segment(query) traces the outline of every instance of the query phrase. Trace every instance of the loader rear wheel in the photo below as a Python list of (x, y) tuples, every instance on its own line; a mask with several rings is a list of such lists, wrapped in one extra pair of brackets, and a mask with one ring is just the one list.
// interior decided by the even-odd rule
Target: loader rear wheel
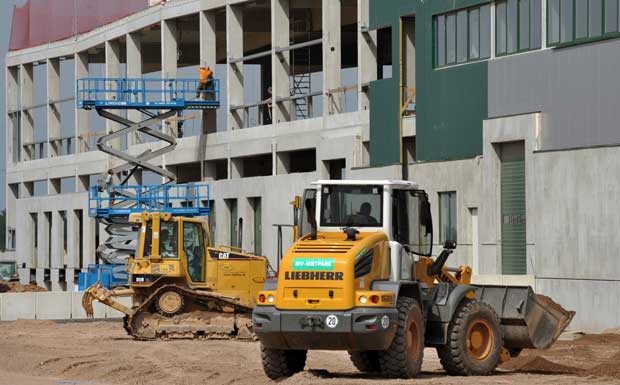
[(424, 321), (421, 309), (417, 301), (411, 298), (405, 297), (400, 297), (397, 302), (398, 316), (398, 320), (396, 334), (391, 344), (387, 350), (378, 353), (382, 376), (394, 378), (412, 378), (417, 376), (420, 372), (423, 359), (424, 343)]
[(361, 372), (369, 373), (374, 372), (379, 372), (381, 368), (379, 360), (379, 352), (375, 351), (350, 351), (349, 353), (351, 361), (356, 368)]
[(488, 304), (475, 300), (465, 299), (458, 307), (448, 327), (447, 344), (437, 348), (441, 364), (449, 375), (490, 375), (499, 364), (503, 340), (499, 318), (493, 309)]
[(274, 380), (291, 376), (299, 372), (303, 371), (306, 362), (307, 352), (306, 350), (282, 350), (265, 348), (261, 343), (261, 356), (263, 368), (265, 373), (269, 378)]

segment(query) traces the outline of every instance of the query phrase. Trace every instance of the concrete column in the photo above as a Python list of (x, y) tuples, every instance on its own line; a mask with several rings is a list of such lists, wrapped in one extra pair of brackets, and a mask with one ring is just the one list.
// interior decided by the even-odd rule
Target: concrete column
[(203, 181), (215, 181), (217, 173), (217, 169), (216, 164), (215, 162), (207, 161), (208, 162), (203, 162), (203, 169), (202, 173), (203, 177)]
[(37, 220), (38, 221), (37, 230), (37, 248), (36, 253), (37, 263), (37, 267), (46, 268), (50, 268), (49, 242), (50, 242), (49, 232), (50, 230), (50, 224), (48, 215), (44, 212), (39, 212)]
[(324, 89), (323, 114), (325, 116), (341, 112), (341, 93), (335, 93), (330, 96), (329, 91), (341, 87), (341, 0), (322, 0), (323, 52), (323, 85)]
[[(200, 64), (209, 66), (214, 72), (217, 64), (216, 49), (216, 16), (214, 12), (205, 12), (200, 12), (199, 16), (200, 20)], [(217, 131), (216, 112), (215, 110), (204, 110), (202, 114), (202, 133), (211, 133)], [(203, 176), (205, 175), (203, 170)]]
[(19, 152), (19, 144), (14, 149), (14, 142), (18, 135), (17, 129), (18, 130), (17, 120), (20, 116), (16, 114), (19, 107), (19, 67), (6, 67), (6, 111), (9, 112), (14, 111), (13, 115), (8, 115), (5, 117), (7, 130), (6, 135), (6, 143), (5, 147), (7, 164), (10, 164), (14, 162), (14, 156), (15, 152)]
[[(108, 78), (116, 78), (121, 77), (120, 70), (120, 43), (116, 40), (105, 42), (105, 76)], [(123, 127), (119, 124), (110, 120), (106, 120), (106, 131), (109, 133), (120, 130)], [(116, 139), (116, 140), (109, 142), (112, 147), (119, 150), (121, 146), (121, 138)], [(112, 94), (107, 96), (110, 100), (116, 96)]]
[[(128, 78), (142, 78), (142, 61), (141, 36), (139, 33), (128, 33), (126, 36), (126, 70)], [(136, 122), (141, 120), (142, 116), (141, 112), (134, 110), (127, 110), (127, 118), (132, 121)], [(128, 146), (130, 146), (137, 143), (139, 133), (134, 133), (127, 138), (128, 142)]]
[(369, 0), (358, 0), (358, 62), (358, 110), (368, 110), (370, 107), (370, 98), (369, 89), (362, 86), (377, 79), (377, 31), (367, 31), (369, 24)]
[(36, 267), (37, 262), (34, 238), (35, 231), (34, 227), (38, 220), (29, 213), (24, 211), (23, 215), (16, 216), (15, 228), (20, 230), (16, 232), (16, 260), (19, 266), (25, 263), (27, 268)]
[[(230, 63), (230, 58), (239, 58), (243, 56), (243, 12), (241, 6), (231, 5), (226, 5), (227, 47), (227, 55), (228, 69), (227, 73), (228, 85), (228, 107), (239, 106), (244, 104), (244, 83), (243, 62)], [(228, 130), (240, 129), (244, 127), (244, 113), (242, 109), (231, 110), (228, 116)]]
[[(89, 111), (75, 108), (75, 125), (76, 133), (75, 131), (76, 141), (76, 153), (84, 152), (88, 151), (86, 144), (88, 143), (88, 138), (80, 139), (80, 135), (88, 134), (89, 130)], [(82, 78), (88, 77), (89, 71), (88, 54), (85, 52), (74, 54), (75, 77), (76, 81)]]
[(51, 265), (50, 267), (55, 269), (63, 267), (64, 257), (64, 225), (62, 216), (60, 211), (52, 211), (51, 236)]
[(230, 171), (230, 179), (235, 179), (244, 177), (243, 176), (243, 159), (241, 158), (231, 158), (230, 161), (230, 166), (231, 164)]
[[(161, 42), (162, 78), (177, 78), (177, 72), (178, 43), (177, 38), (177, 21), (173, 19), (171, 20), (163, 20), (161, 23)], [(171, 131), (176, 134), (178, 126), (176, 122), (171, 122), (169, 126)], [(165, 155), (162, 158), (162, 166), (165, 167)], [(165, 130), (166, 124), (162, 124), (162, 130)]]
[(273, 123), (277, 123), (290, 121), (293, 109), (291, 101), (288, 101), (275, 103), (275, 99), (290, 96), (290, 84), (291, 66), (290, 51), (286, 51), (278, 53), (274, 52), (277, 48), (290, 46), (290, 22), (289, 18), (290, 0), (271, 0), (272, 47), (275, 49), (272, 55), (272, 97), (274, 100), (272, 110), (272, 119)]
[[(6, 229), (5, 234), (0, 234), (0, 236), (4, 236), (6, 241), (6, 247), (10, 249), (11, 247), (11, 237), (9, 237), (9, 229), (17, 229), (17, 225), (16, 210), (18, 195), (18, 184), (7, 184), (6, 189)], [(15, 242), (14, 238), (12, 241)]]
[[(21, 145), (22, 157), (20, 158), (24, 161), (30, 160), (34, 158), (33, 150), (24, 147), (22, 143), (30, 143), (33, 141), (34, 133), (34, 122), (31, 110), (23, 110), (21, 117), (21, 136), (22, 140)], [(33, 103), (33, 65), (30, 63), (21, 65), (21, 103), (22, 109), (31, 107)]]
[(162, 77), (167, 78), (177, 78), (177, 55), (178, 51), (177, 32), (177, 24), (176, 20), (163, 20), (161, 30), (161, 47), (162, 51), (161, 55), (162, 61)]
[(50, 278), (51, 290), (56, 292), (59, 291), (64, 291), (64, 287), (60, 284), (60, 270), (56, 268), (52, 268), (50, 271)]
[(56, 103), (60, 98), (60, 60), (57, 58), (53, 58), (47, 60), (47, 114), (47, 127), (49, 142), (49, 157), (59, 156), (61, 150), (60, 143), (54, 140), (61, 137), (60, 123), (60, 114), (59, 107)]
[[(80, 268), (86, 268), (90, 264), (95, 263), (95, 253), (97, 248), (95, 234), (96, 221), (84, 212), (83, 217), (83, 260), (83, 266), (80, 266)], [(105, 236), (105, 233), (101, 235)]]
[[(80, 225), (78, 217), (75, 210), (69, 210), (66, 212), (67, 224), (67, 257), (66, 264), (67, 268), (74, 268), (78, 265), (79, 261), (79, 225)], [(67, 272), (67, 282), (69, 282), (69, 277)]]

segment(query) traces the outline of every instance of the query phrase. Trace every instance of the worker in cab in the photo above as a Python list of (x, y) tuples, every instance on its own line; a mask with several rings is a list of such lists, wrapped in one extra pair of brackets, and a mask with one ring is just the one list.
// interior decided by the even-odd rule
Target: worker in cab
[(213, 71), (207, 66), (203, 63), (198, 69), (199, 75), (199, 83), (197, 88), (196, 97), (198, 99), (209, 100), (213, 100)]

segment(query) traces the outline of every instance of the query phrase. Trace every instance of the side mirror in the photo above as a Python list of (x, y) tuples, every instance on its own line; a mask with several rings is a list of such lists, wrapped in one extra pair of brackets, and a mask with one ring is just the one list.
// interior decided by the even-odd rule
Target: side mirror
[(456, 249), (457, 245), (457, 242), (452, 240), (446, 240), (443, 247), (444, 247), (444, 249), (452, 250)]

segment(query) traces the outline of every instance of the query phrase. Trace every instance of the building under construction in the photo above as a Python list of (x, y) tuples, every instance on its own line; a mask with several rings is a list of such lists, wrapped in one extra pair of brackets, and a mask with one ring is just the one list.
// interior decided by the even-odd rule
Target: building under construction
[[(176, 176), (178, 183), (209, 183), (209, 221), (217, 244), (229, 244), (277, 259), (277, 225), (293, 223), (290, 201), (317, 179), (412, 179), (429, 192), (432, 208), (439, 220), (434, 224), (436, 245), (453, 238), (460, 245), (448, 265), (470, 264), (476, 282), (532, 286), (578, 313), (571, 327), (595, 331), (616, 326), (620, 319), (620, 259), (615, 258), (620, 206), (620, 118), (617, 65), (620, 61), (619, 0), (591, 0), (568, 7), (574, 0), (421, 1), (417, 0), (216, 0), (122, 1), (60, 0), (49, 2), (31, 0), (15, 10), (10, 51), (6, 59), (7, 245), (12, 248), (22, 282), (34, 281), (53, 290), (73, 290), (78, 272), (97, 261), (96, 247), (106, 239), (106, 229), (89, 216), (89, 190), (119, 159), (97, 150), (98, 139), (122, 126), (86, 109), (76, 108), (79, 97), (76, 81), (83, 78), (196, 79), (199, 65), (211, 66), (219, 83), (219, 108), (183, 112), (160, 122), (158, 129), (175, 139), (175, 150), (151, 161)], [(117, 138), (110, 147), (135, 156), (161, 144), (136, 132)], [(163, 183), (162, 176), (146, 169), (126, 175), (130, 184), (145, 185)], [(144, 111), (128, 109), (120, 115), (132, 121), (144, 120)], [(284, 228), (284, 248), (290, 241)]]

